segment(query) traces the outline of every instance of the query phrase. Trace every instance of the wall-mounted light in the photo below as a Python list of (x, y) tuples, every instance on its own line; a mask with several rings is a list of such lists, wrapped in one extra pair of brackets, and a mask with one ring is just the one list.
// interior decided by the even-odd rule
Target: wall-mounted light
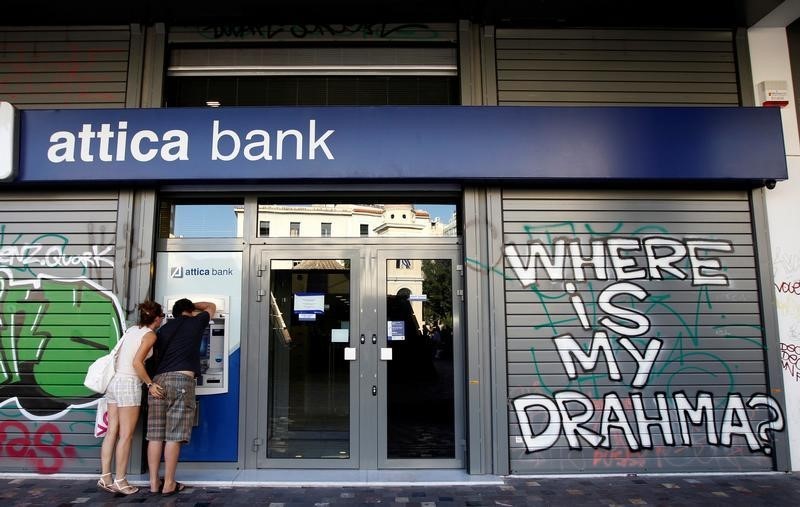
[(207, 102), (206, 100), (206, 105), (210, 107), (220, 107), (220, 102), (216, 100), (208, 100)]

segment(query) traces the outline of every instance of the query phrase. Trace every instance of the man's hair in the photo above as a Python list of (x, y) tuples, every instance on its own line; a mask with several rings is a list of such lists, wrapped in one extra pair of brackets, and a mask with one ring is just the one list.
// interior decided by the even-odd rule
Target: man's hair
[(194, 310), (194, 303), (188, 299), (183, 298), (178, 300), (173, 304), (172, 313), (173, 317), (177, 318), (179, 316), (188, 311), (190, 312)]

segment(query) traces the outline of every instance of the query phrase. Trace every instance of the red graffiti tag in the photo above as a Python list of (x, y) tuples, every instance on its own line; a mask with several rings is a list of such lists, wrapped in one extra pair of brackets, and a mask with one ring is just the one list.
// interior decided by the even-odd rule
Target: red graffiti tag
[(42, 424), (34, 431), (29, 429), (22, 421), (2, 421), (0, 425), (0, 455), (18, 459), (28, 459), (39, 474), (54, 474), (62, 470), (65, 458), (75, 458), (78, 454), (73, 446), (62, 446), (62, 435), (57, 426), (51, 423)]
[(791, 281), (789, 282), (783, 281), (779, 283), (774, 282), (775, 289), (780, 293), (788, 293), (796, 295), (800, 295), (800, 281)]
[(102, 421), (96, 421), (95, 425), (94, 436), (98, 438), (105, 436), (108, 430), (109, 420), (109, 415), (107, 410), (102, 413)]
[(798, 381), (800, 381), (800, 347), (794, 344), (780, 342), (781, 354), (781, 359), (783, 370)]

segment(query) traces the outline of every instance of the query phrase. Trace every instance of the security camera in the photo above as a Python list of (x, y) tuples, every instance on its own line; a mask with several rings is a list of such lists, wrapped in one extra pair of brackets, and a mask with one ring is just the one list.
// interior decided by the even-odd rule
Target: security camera
[(766, 180), (765, 185), (767, 189), (774, 189), (776, 186), (776, 181), (771, 179), (770, 180)]

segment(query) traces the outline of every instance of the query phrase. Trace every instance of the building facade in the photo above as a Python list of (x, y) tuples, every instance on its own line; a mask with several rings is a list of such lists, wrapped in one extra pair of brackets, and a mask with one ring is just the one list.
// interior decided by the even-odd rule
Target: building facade
[[(783, 239), (793, 223), (793, 151), (798, 142), (785, 27), (752, 25), (535, 27), (523, 18), (459, 17), (457, 8), (450, 17), (430, 12), (431, 21), (366, 24), (253, 23), (245, 18), (193, 24), (190, 17), (116, 23), (19, 23), (0, 28), (0, 91), (5, 178), (0, 185), (0, 341), (3, 350), (0, 470), (79, 474), (100, 469), (94, 394), (81, 385), (88, 364), (115, 344), (142, 299), (153, 298), (167, 306), (178, 297), (216, 301), (219, 312), (202, 343), (203, 375), (198, 381), (199, 414), (191, 442), (181, 454), (187, 468), (238, 470), (453, 470), (471, 474), (721, 472), (797, 469), (792, 460), (795, 407), (794, 241)], [(788, 107), (760, 109), (759, 82), (784, 81)], [(141, 468), (144, 439), (138, 434), (132, 468)]]

